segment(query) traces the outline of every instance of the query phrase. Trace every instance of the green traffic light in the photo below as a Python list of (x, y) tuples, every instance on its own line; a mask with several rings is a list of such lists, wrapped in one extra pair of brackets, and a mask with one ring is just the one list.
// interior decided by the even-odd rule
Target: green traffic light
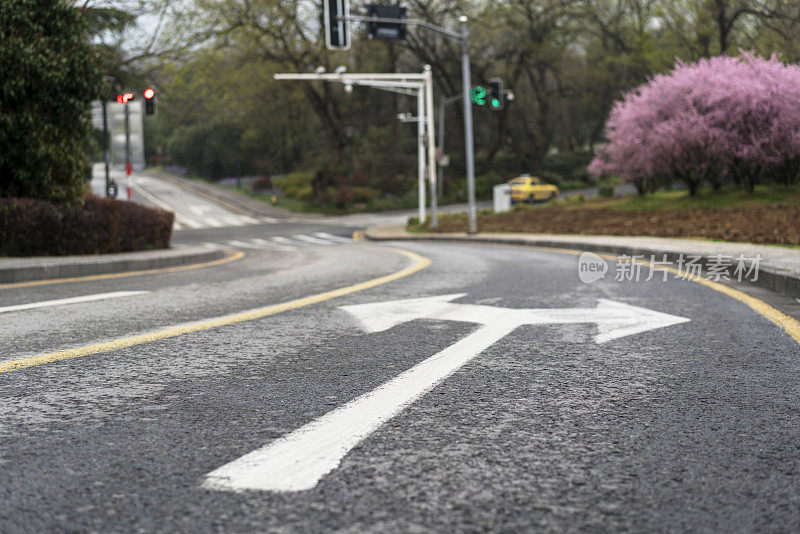
[(492, 107), (496, 107), (495, 108), (500, 106), (500, 103), (498, 99), (497, 98), (493, 98), (491, 101), (491, 103)]

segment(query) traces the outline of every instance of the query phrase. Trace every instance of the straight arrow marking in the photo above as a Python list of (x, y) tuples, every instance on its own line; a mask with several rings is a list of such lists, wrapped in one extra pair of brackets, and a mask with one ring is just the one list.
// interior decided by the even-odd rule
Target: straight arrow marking
[(464, 295), (455, 294), (342, 307), (359, 319), (367, 331), (374, 332), (385, 330), (401, 323), (421, 318), (435, 318), (478, 323), (482, 325), (478, 330), (373, 390), (324, 415), (283, 437), (213, 471), (206, 476), (204, 486), (209, 489), (238, 491), (257, 490), (285, 492), (302, 491), (314, 488), (322, 477), (337, 468), (344, 456), (373, 432), (489, 347), (522, 324), (569, 323), (597, 323), (599, 331), (595, 342), (600, 343), (644, 331), (690, 321), (688, 319), (602, 299), (596, 308), (558, 309), (511, 309), (449, 302)]
[(267, 445), (219, 468), (207, 475), (204, 487), (225, 490), (263, 490), (289, 492), (312, 489), (324, 475), (336, 469), (346, 454), (365, 438), (490, 346), (515, 329), (517, 325), (494, 324), (483, 327), (444, 350), (425, 360), (386, 383)]

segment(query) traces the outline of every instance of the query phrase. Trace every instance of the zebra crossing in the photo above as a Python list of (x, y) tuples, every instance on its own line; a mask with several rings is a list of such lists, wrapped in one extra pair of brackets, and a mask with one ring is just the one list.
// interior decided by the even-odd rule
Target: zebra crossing
[(356, 243), (353, 239), (334, 235), (324, 232), (316, 232), (309, 234), (298, 234), (287, 236), (272, 236), (265, 238), (258, 238), (236, 239), (219, 242), (207, 242), (203, 243), (206, 247), (221, 248), (219, 247), (251, 250), (290, 250), (306, 246), (326, 246)]
[(175, 230), (232, 227), (238, 227), (256, 225), (267, 223), (271, 224), (279, 222), (279, 219), (268, 217), (253, 217), (245, 215), (238, 215), (234, 214), (214, 217), (204, 216), (194, 217), (176, 213), (176, 218), (174, 226)]

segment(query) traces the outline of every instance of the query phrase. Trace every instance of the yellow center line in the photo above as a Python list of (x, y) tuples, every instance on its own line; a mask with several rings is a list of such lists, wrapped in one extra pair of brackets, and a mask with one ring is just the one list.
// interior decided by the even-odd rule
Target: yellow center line
[(431, 262), (428, 258), (412, 252), (394, 248), (380, 247), (379, 250), (385, 250), (400, 254), (414, 260), (413, 264), (393, 273), (356, 284), (286, 302), (215, 318), (197, 321), (109, 341), (33, 356), (0, 362), (0, 374), (25, 368), (129, 347), (195, 332), (202, 331), (261, 318), (318, 303), (338, 297), (378, 286), (410, 275), (428, 267)]
[(223, 264), (241, 259), (245, 254), (240, 251), (228, 251), (228, 255), (223, 258), (206, 262), (188, 265), (179, 266), (136, 271), (132, 271), (65, 278), (30, 281), (26, 282), (0, 284), (0, 290), (24, 287), (28, 287), (75, 282), (79, 282), (130, 277), (159, 273), (175, 272), (184, 271), (208, 267)]

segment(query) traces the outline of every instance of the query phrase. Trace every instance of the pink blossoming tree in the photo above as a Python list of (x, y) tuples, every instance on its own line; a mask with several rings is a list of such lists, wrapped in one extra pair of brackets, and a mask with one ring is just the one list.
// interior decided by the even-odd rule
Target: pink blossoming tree
[(616, 175), (635, 185), (643, 193), (659, 180), (676, 178), (684, 180), (692, 196), (704, 181), (718, 187), (727, 180), (743, 185), (752, 191), (754, 185), (769, 178), (788, 183), (795, 181), (800, 170), (800, 67), (781, 63), (776, 57), (765, 59), (744, 52), (740, 57), (715, 57), (688, 64), (679, 61), (672, 72), (655, 76), (647, 83), (626, 94), (614, 107), (606, 125), (607, 144), (590, 164), (589, 171), (593, 176)]

